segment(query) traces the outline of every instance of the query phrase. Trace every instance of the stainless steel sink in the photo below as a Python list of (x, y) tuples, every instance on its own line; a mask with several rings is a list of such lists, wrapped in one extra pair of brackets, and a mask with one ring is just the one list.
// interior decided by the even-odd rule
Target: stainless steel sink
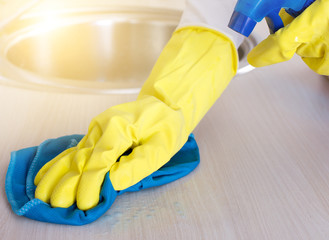
[[(147, 78), (156, 60), (175, 29), (182, 13), (178, 11), (146, 8), (133, 9), (125, 8), (118, 8), (111, 11), (99, 12), (58, 13), (52, 16), (44, 17), (31, 16), (20, 19), (5, 28), (0, 36), (1, 51), (0, 56), (0, 82), (17, 86), (45, 90), (97, 93), (125, 93), (138, 92), (143, 83)], [(247, 54), (256, 44), (256, 39), (252, 36), (246, 39), (238, 50), (240, 61), (239, 74), (245, 73), (253, 69), (246, 61)]]

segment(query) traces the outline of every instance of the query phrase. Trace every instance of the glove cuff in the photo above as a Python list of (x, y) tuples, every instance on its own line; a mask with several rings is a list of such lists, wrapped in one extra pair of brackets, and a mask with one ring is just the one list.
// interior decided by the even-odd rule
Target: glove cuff
[(244, 39), (244, 36), (235, 32), (228, 27), (230, 16), (234, 9), (235, 1), (229, 0), (213, 1), (215, 0), (206, 0), (202, 1), (196, 0), (187, 0), (186, 6), (177, 29), (189, 26), (199, 26), (207, 28), (213, 29), (226, 35), (233, 43), (236, 49), (240, 46)]

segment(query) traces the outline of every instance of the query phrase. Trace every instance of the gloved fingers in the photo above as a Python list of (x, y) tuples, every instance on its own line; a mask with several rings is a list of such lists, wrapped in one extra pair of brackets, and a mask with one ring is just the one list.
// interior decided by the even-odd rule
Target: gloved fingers
[(69, 170), (71, 166), (71, 163), (73, 158), (76, 153), (76, 149), (63, 156), (56, 161), (48, 170), (43, 176), (39, 182), (36, 189), (35, 193), (35, 197), (45, 202), (49, 203), (51, 195), (53, 191), (57, 184), (60, 180)]
[(247, 59), (250, 64), (255, 67), (261, 67), (271, 65), (277, 63), (286, 61), (291, 59), (295, 53), (297, 48), (300, 45), (290, 46), (281, 43), (281, 36), (280, 34), (282, 30), (281, 28), (277, 33), (271, 35), (266, 39), (260, 43), (248, 54)]
[(67, 208), (74, 204), (76, 200), (76, 194), (81, 175), (81, 174), (78, 173), (73, 171), (70, 171), (64, 175), (59, 181), (55, 187), (51, 194), (50, 201), (50, 203), (52, 207), (56, 207)]
[(98, 204), (101, 187), (104, 181), (104, 178), (109, 169), (95, 167), (94, 169), (89, 169), (88, 171), (84, 171), (81, 177), (79, 185), (77, 190), (77, 194), (76, 199), (77, 205), (80, 210), (88, 210), (94, 207)]
[(90, 148), (85, 148), (79, 149), (71, 160), (71, 165), (69, 170), (59, 181), (51, 194), (50, 202), (53, 207), (69, 207), (75, 202), (76, 198), (76, 193), (80, 178), (83, 171), (86, 163), (93, 151), (93, 147), (88, 147)]
[[(293, 20), (290, 24), (279, 30), (274, 34), (271, 35), (254, 48), (248, 55), (248, 62), (252, 65), (256, 67), (260, 67), (286, 61), (292, 58), (296, 52), (299, 46), (306, 43), (309, 43), (315, 35), (323, 34), (326, 30), (323, 26), (323, 16), (326, 16), (327, 13), (322, 9), (324, 7), (320, 5), (321, 0), (315, 2), (309, 7), (299, 16)], [(322, 0), (322, 2), (328, 1), (328, 0)], [(316, 12), (318, 14), (312, 14)]]
[[(76, 199), (78, 208), (82, 210), (87, 210), (94, 207), (98, 204), (99, 200), (99, 196), (104, 179), (106, 174), (121, 155), (125, 153), (131, 146), (132, 142), (127, 139), (121, 138), (115, 134), (108, 136), (103, 136), (98, 143), (95, 148), (84, 168), (77, 191)], [(113, 145), (107, 149), (105, 147), (107, 142), (103, 143), (101, 141), (105, 141), (108, 140), (110, 145)], [(112, 139), (116, 142), (111, 143)]]
[(80, 141), (77, 147), (66, 150), (45, 165), (38, 173), (34, 181), (37, 186), (36, 193), (35, 192), (36, 197), (46, 202), (50, 202), (55, 207), (66, 207), (72, 205), (76, 198), (76, 191), (72, 190), (77, 187), (81, 173), (82, 172), (86, 161), (91, 154), (98, 138), (101, 136), (101, 132), (96, 124), (95, 126), (91, 128), (87, 135)]
[(72, 148), (67, 149), (58, 155), (53, 159), (44, 165), (38, 172), (34, 180), (34, 184), (37, 185), (38, 185), (40, 181), (49, 169), (60, 159), (65, 156), (69, 154), (77, 148), (74, 147)]

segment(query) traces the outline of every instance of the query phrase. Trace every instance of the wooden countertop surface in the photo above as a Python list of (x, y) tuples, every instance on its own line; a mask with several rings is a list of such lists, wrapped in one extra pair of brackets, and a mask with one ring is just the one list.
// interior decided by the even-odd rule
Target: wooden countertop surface
[(111, 106), (135, 99), (137, 95), (96, 95), (43, 92), (0, 86), (0, 179), (2, 188), (0, 200), (0, 239), (128, 239), (269, 239), (329, 239), (329, 79), (313, 73), (296, 57), (290, 62), (255, 70), (247, 74), (236, 77), (230, 84), (228, 88), (194, 131), (201, 152), (201, 163), (196, 170), (186, 177), (168, 185), (135, 193), (128, 193), (118, 197), (112, 207), (102, 218), (91, 224), (81, 227), (76, 227), (43, 223), (14, 215), (6, 198), (4, 189), (6, 173), (10, 158), (10, 152), (18, 149), (38, 145), (44, 140), (70, 134), (85, 133), (92, 117)]

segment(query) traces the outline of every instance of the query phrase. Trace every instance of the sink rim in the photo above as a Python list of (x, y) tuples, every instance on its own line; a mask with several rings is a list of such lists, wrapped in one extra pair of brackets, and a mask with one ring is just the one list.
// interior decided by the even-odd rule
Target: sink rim
[[(28, 26), (13, 33), (13, 35), (6, 37), (7, 43), (0, 53), (0, 83), (11, 86), (45, 91), (67, 92), (74, 93), (119, 94), (125, 94), (138, 93), (141, 87), (135, 88), (100, 88), (96, 86), (92, 86), (91, 82), (78, 81), (73, 79), (54, 77), (45, 77), (39, 74), (22, 68), (9, 61), (6, 57), (8, 50), (22, 39), (26, 39), (26, 34), (31, 34), (27, 37), (33, 36), (33, 28), (38, 28), (39, 23)], [(94, 21), (107, 19), (106, 21), (114, 17), (123, 20), (129, 20), (138, 18), (147, 21), (157, 21), (174, 24), (178, 24), (182, 12), (178, 10), (168, 9), (161, 9), (146, 7), (132, 8), (122, 7), (112, 8), (112, 11), (93, 12), (85, 12), (81, 11), (77, 12), (72, 16), (66, 12), (58, 12), (55, 14), (60, 14), (62, 21), (52, 28), (47, 28), (47, 32), (59, 27), (84, 23), (89, 23), (91, 19), (85, 16), (92, 17)], [(247, 54), (257, 43), (257, 37), (253, 33), (250, 37), (245, 39), (241, 45), (245, 53), (242, 59), (240, 59), (237, 75), (244, 74), (254, 69), (247, 61)], [(37, 15), (30, 14), (22, 17), (23, 20), (30, 19), (34, 19)], [(6, 74), (3, 74), (3, 68), (6, 68)], [(70, 84), (67, 84), (69, 80)]]

